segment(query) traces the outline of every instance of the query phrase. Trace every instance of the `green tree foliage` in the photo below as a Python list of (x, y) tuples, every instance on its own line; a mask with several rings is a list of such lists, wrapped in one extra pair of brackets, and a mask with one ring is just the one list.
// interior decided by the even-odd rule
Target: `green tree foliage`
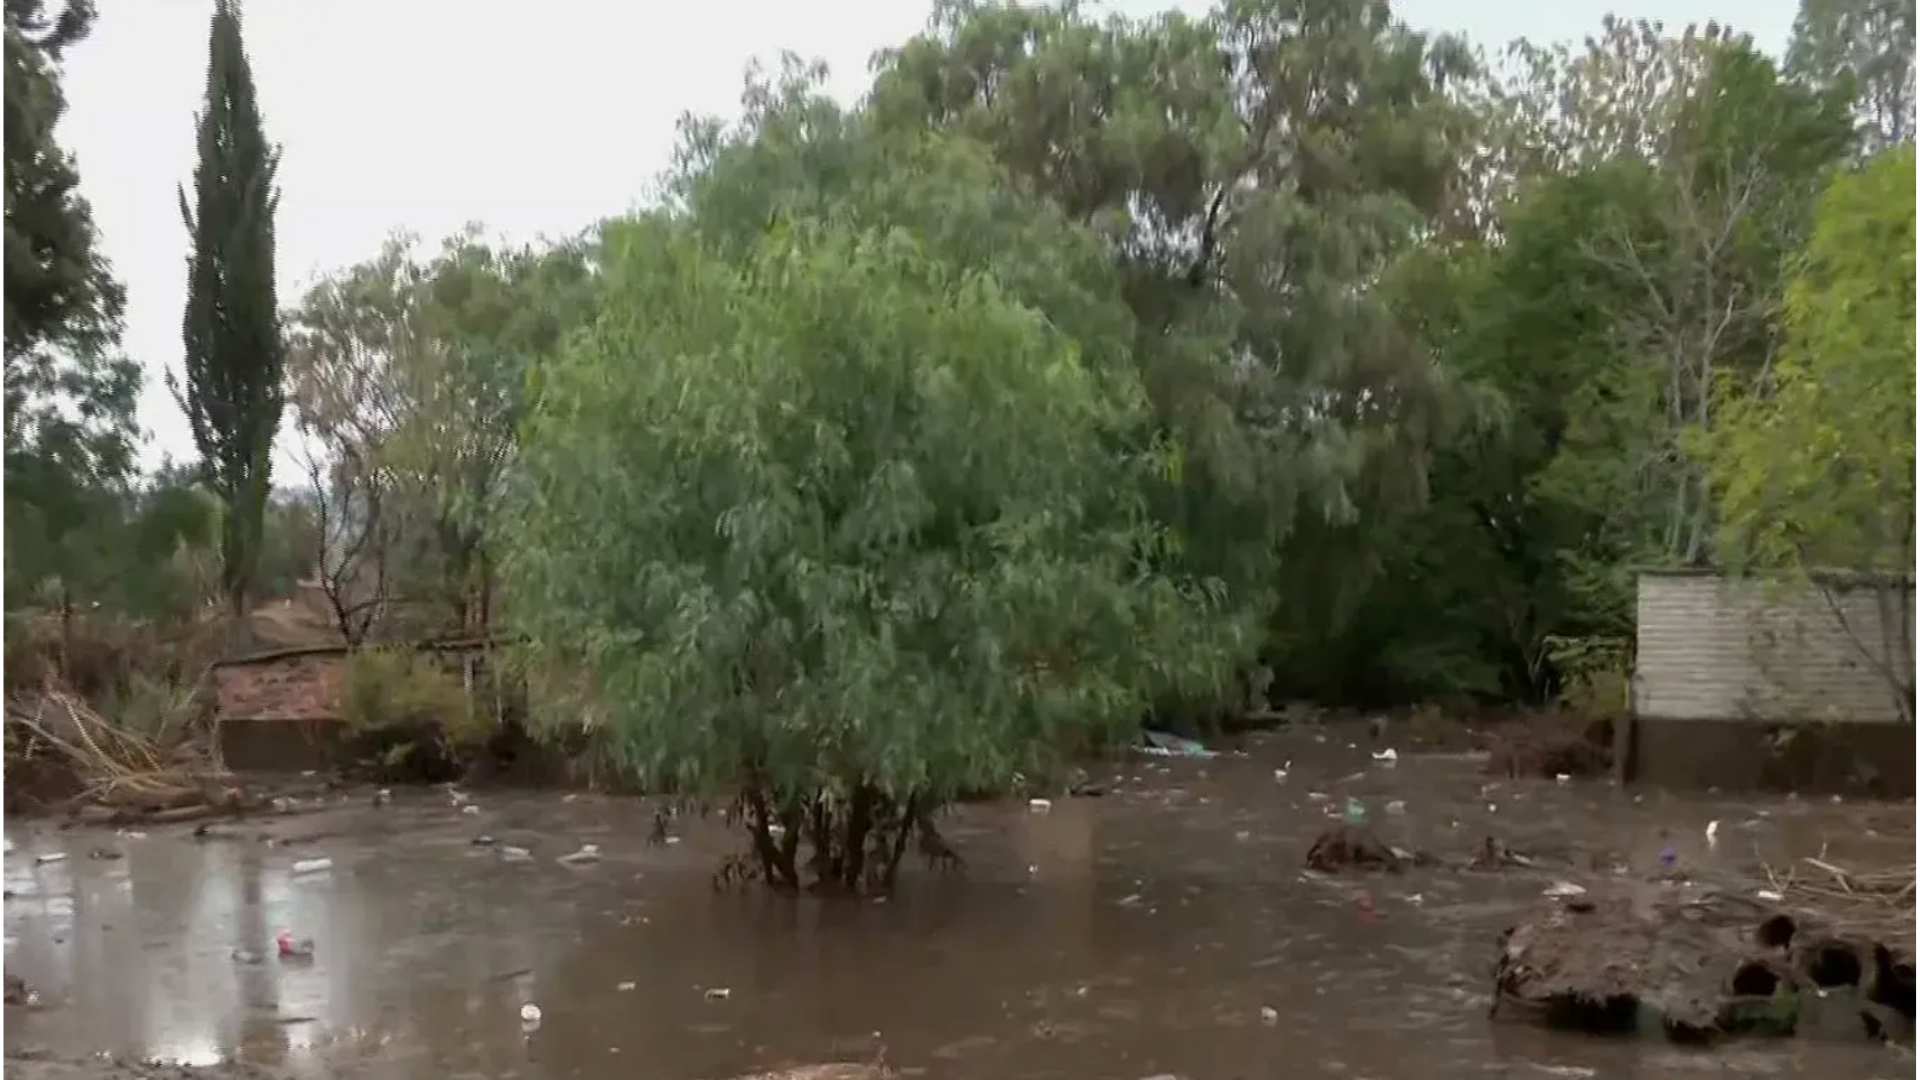
[[(1137, 357), (1159, 416), (1183, 450), (1186, 482), (1174, 513), (1191, 558), (1260, 596), (1272, 587), (1273, 559), (1299, 510), (1323, 520), (1351, 521), (1377, 485), (1399, 496), (1416, 490), (1427, 439), (1439, 424), (1443, 378), (1372, 282), (1403, 252), (1458, 211), (1457, 146), (1475, 126), (1446, 91), (1473, 70), (1462, 42), (1413, 33), (1376, 0), (1231, 0), (1204, 18), (1098, 19), (1075, 8), (1042, 9), (956, 3), (937, 5), (931, 31), (885, 57), (870, 108), (882, 127), (948, 129), (983, 142), (1005, 170), (1106, 235), (1136, 325)], [(1249, 518), (1237, 504), (1250, 496), (1268, 507), (1255, 551), (1241, 542), (1210, 550), (1215, 538), (1244, 539)]]
[(96, 541), (101, 514), (113, 514), (132, 469), (136, 431), (133, 414), (140, 380), (138, 369), (117, 352), (123, 294), (101, 255), (90, 209), (78, 192), (77, 163), (55, 141), (55, 129), (65, 109), (57, 64), (66, 49), (83, 40), (92, 26), (93, 7), (85, 3), (67, 4), (57, 19), (48, 17), (43, 4), (10, 0), (5, 9), (5, 505), (8, 587), (16, 605), (31, 596), (61, 595), (90, 573), (85, 561)]
[[(1914, 146), (1907, 143), (1871, 157), (1862, 168), (1837, 177), (1820, 200), (1817, 226), (1792, 271), (1784, 312), (1786, 343), (1761, 394), (1733, 396), (1713, 428), (1698, 433), (1701, 452), (1712, 470), (1728, 529), (1723, 538), (1730, 566), (1795, 572), (1826, 594), (1868, 666), (1886, 680), (1893, 701), (1910, 724), (1914, 717), (1912, 587), (1915, 559), (1915, 183)], [(1853, 626), (1842, 594), (1865, 587), (1877, 603), (1877, 633)]]
[(222, 584), (237, 633), (242, 632), (248, 594), (263, 546), (264, 518), (271, 490), (271, 452), (283, 410), (285, 349), (281, 334), (275, 284), (274, 221), (279, 195), (274, 181), (279, 152), (266, 140), (243, 42), (237, 0), (217, 0), (211, 22), (205, 106), (200, 116), (194, 204), (181, 191), (181, 211), (194, 243), (188, 263), (188, 296), (183, 324), (185, 378), (175, 391), (190, 421), (206, 482), (223, 503)]
[(325, 522), (321, 574), (342, 620), (384, 599), (387, 589), (445, 606), (449, 630), (484, 631), (489, 625), (493, 588), (491, 521), (525, 410), (525, 386), (530, 368), (556, 350), (563, 335), (583, 323), (594, 291), (584, 245), (496, 246), (470, 227), (422, 259), (414, 237), (391, 238), (377, 257), (322, 281), (288, 314), (290, 383), (297, 427), (320, 448), (311, 479)]
[(1762, 395), (1733, 394), (1705, 441), (1727, 522), (1727, 557), (1737, 565), (1822, 567), (1911, 573), (1914, 564), (1915, 492), (1915, 167), (1913, 146), (1909, 144), (1873, 156), (1862, 168), (1837, 176), (1820, 201), (1817, 227), (1794, 268), (1783, 314), (1787, 339)]
[[(328, 432), (331, 476), (347, 467), (406, 507), (381, 556), (417, 559), (465, 626), (491, 621), (495, 558), (507, 557), (501, 600), (555, 674), (583, 677), (589, 716), (628, 773), (701, 793), (736, 784), (766, 803), (760, 826), (803, 820), (831, 880), (851, 884), (860, 831), (973, 784), (999, 787), (1081, 736), (1123, 730), (1146, 700), (1163, 717), (1197, 720), (1234, 694), (1225, 674), (1265, 661), (1275, 696), (1374, 706), (1436, 697), (1535, 702), (1624, 675), (1636, 572), (1648, 566), (1709, 565), (1754, 529), (1725, 484), (1718, 431), (1791, 397), (1783, 378), (1804, 364), (1816, 204), (1836, 173), (1899, 134), (1911, 45), (1874, 39), (1911, 12), (1876, 0), (1809, 0), (1788, 64), (1778, 66), (1735, 29), (1610, 18), (1575, 46), (1518, 45), (1493, 65), (1455, 38), (1413, 32), (1381, 0), (1225, 0), (1204, 16), (1115, 17), (1090, 9), (940, 2), (926, 31), (880, 55), (869, 94), (849, 108), (823, 94), (824, 70), (793, 58), (750, 79), (737, 123), (688, 117), (657, 208), (574, 244), (522, 249), (463, 235), (427, 257), (404, 242), (321, 287), (297, 311), (294, 382), (304, 424)], [(1050, 702), (1093, 700), (1074, 723), (1028, 707), (1027, 641), (970, 608), (936, 628), (998, 649), (963, 676), (924, 658), (921, 560), (949, 559), (960, 582), (992, 579), (1000, 560), (1039, 581), (1047, 573), (1090, 573), (1106, 608), (1046, 594), (1084, 672), (1050, 654), (1040, 683)], [(1060, 502), (1085, 535), (981, 549), (966, 538), (1026, 497)], [(1111, 630), (1160, 596), (1187, 645), (1126, 676)], [(938, 370), (976, 371), (1041, 398), (994, 402), (970, 442), (945, 432), (988, 396), (914, 397)], [(1071, 351), (1078, 390), (1020, 366)], [(1879, 550), (1866, 522), (1833, 512), (1834, 534)], [(974, 356), (1023, 314), (1040, 321), (994, 356)], [(798, 873), (767, 831), (760, 853), (776, 879)], [(984, 518), (984, 460), (1009, 492)], [(1035, 447), (1061, 455), (1060, 472), (1019, 465)], [(882, 406), (935, 427), (909, 432), (876, 418)], [(911, 348), (901, 342), (937, 326), (957, 336)], [(1128, 550), (1126, 579), (1095, 555)]]
[[(939, 176), (902, 163), (929, 133), (956, 137), (987, 151), (986, 165), (1045, 198), (1063, 223), (1092, 237), (1067, 247), (1052, 239), (1061, 226), (975, 211), (952, 220), (906, 222), (946, 250), (996, 251), (1007, 265), (1025, 264), (1031, 252), (1069, 252), (1075, 275), (1117, 276), (1126, 308), (1087, 332), (1130, 339), (1125, 355), (1148, 389), (1154, 431), (1176, 448), (1180, 469), (1150, 500), (1176, 540), (1168, 571), (1227, 582), (1238, 619), (1265, 620), (1276, 608), (1303, 633), (1323, 632), (1334, 613), (1318, 586), (1331, 578), (1348, 594), (1364, 588), (1369, 553), (1312, 537), (1353, 525), (1373, 507), (1418, 499), (1433, 442), (1476, 413), (1375, 282), (1424, 236), (1448, 231), (1472, 211), (1457, 165), (1480, 125), (1453, 92), (1475, 73), (1463, 44), (1409, 32), (1379, 3), (1289, 4), (1229, 3), (1206, 18), (1100, 19), (1078, 9), (940, 4), (929, 32), (884, 55), (868, 105), (846, 115), (811, 89), (819, 73), (792, 62), (779, 78), (750, 87), (740, 127), (692, 123), (674, 191), (702, 229), (747, 237), (783, 208), (826, 201), (864, 175)], [(940, 200), (881, 198), (864, 220), (894, 223), (913, 207), (946, 207)], [(1056, 321), (1089, 313), (1069, 297), (1033, 297)], [(1317, 95), (1316, 85), (1352, 86), (1350, 95)]]
[(1777, 347), (1782, 261), (1804, 240), (1813, 194), (1851, 146), (1845, 99), (1788, 82), (1743, 39), (1719, 28), (1670, 36), (1652, 26), (1614, 21), (1581, 52), (1535, 52), (1516, 112), (1535, 117), (1547, 153), (1526, 166), (1536, 171), (1499, 213), (1500, 242), (1427, 248), (1383, 282), (1418, 323), (1440, 367), (1502, 403), (1500, 425), (1459, 430), (1433, 456), (1426, 504), (1382, 504), (1333, 539), (1300, 533), (1296, 542), (1366, 553), (1372, 578), (1319, 577), (1339, 616), (1320, 626), (1277, 627), (1278, 683), (1320, 700), (1391, 701), (1436, 694), (1535, 699), (1558, 691), (1572, 652), (1621, 657), (1631, 632), (1633, 575), (1641, 567), (1705, 562), (1714, 556), (1717, 519), (1704, 474), (1685, 446), (1690, 430), (1712, 424), (1716, 386), (1745, 385), (1765, 370)]
[(1868, 151), (1914, 139), (1916, 6), (1914, 0), (1801, 0), (1786, 58), (1788, 71), (1809, 84), (1851, 96), (1865, 133), (1864, 146)]
[[(702, 795), (742, 790), (770, 881), (797, 884), (794, 846), (807, 828), (821, 878), (853, 888), (867, 876), (869, 831), (895, 813), (911, 819), (964, 789), (1001, 789), (1102, 733), (1129, 728), (1156, 692), (1218, 677), (1231, 652), (1232, 627), (1213, 620), (1214, 594), (1154, 572), (1151, 555), (1167, 541), (1142, 504), (1146, 479), (1174, 467), (1167, 452), (1133, 444), (1148, 407), (1131, 370), (1086, 350), (982, 266), (940, 257), (906, 229), (866, 230), (832, 218), (778, 222), (759, 243), (734, 254), (667, 220), (643, 219), (608, 232), (605, 306), (592, 328), (542, 372), (521, 452), (508, 572), (535, 653), (592, 686), (587, 703), (626, 772), (646, 782)], [(1050, 273), (1043, 264), (1012, 275), (1032, 286)], [(785, 824), (789, 844), (774, 844), (772, 824)]]

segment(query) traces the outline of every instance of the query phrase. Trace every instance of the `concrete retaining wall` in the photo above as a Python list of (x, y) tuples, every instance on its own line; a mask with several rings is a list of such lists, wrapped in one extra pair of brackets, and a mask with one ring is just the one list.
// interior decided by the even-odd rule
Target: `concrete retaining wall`
[(1628, 753), (1629, 772), (1638, 779), (1689, 787), (1861, 790), (1890, 795), (1910, 795), (1915, 783), (1913, 726), (1902, 721), (1892, 676), (1913, 685), (1913, 584), (1829, 581), (1822, 585), (1730, 579), (1707, 573), (1647, 573), (1638, 582), (1636, 651), (1632, 686), (1633, 744)]
[(1638, 587), (1634, 712), (1642, 718), (1684, 720), (1756, 719), (1766, 721), (1834, 720), (1884, 722), (1900, 720), (1890, 684), (1878, 665), (1890, 661), (1896, 674), (1912, 684), (1914, 595), (1911, 583), (1893, 588), (1894, 618), (1883, 627), (1880, 588), (1732, 580), (1709, 574), (1643, 574)]

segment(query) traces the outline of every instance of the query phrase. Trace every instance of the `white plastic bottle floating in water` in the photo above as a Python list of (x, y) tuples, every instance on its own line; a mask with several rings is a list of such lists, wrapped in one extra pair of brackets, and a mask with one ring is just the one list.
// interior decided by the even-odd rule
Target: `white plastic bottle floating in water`
[(293, 874), (298, 875), (315, 874), (331, 870), (333, 863), (330, 858), (322, 857), (295, 861), (291, 868)]

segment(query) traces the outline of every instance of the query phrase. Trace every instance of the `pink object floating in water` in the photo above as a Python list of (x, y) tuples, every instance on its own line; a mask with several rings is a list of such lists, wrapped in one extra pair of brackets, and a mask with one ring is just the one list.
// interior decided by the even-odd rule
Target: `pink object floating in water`
[(294, 939), (289, 930), (283, 928), (277, 932), (275, 940), (278, 955), (283, 958), (309, 958), (314, 955), (315, 947), (312, 938)]

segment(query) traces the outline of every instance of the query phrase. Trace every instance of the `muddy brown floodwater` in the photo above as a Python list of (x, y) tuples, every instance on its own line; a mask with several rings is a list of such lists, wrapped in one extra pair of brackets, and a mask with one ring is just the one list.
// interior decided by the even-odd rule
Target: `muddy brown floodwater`
[[(960, 811), (946, 829), (969, 862), (964, 878), (917, 871), (886, 904), (713, 893), (709, 873), (737, 839), (698, 822), (673, 846), (649, 847), (646, 810), (630, 800), (481, 792), (473, 814), (438, 790), (404, 791), (385, 809), (358, 795), (335, 810), (245, 826), (235, 838), (195, 839), (189, 827), (132, 835), (9, 822), (5, 969), (42, 993), (38, 1007), (6, 1009), (9, 1076), (128, 1077), (145, 1073), (83, 1063), (92, 1056), (249, 1064), (231, 1075), (381, 1077), (723, 1078), (793, 1064), (882, 1060), (901, 1075), (976, 1080), (1310, 1077), (1389, 1078), (1767, 1076), (1910, 1076), (1913, 1062), (1879, 1046), (1794, 1041), (1702, 1051), (1556, 1035), (1487, 1019), (1495, 936), (1544, 886), (1538, 875), (1414, 871), (1401, 876), (1329, 879), (1301, 872), (1307, 843), (1354, 796), (1389, 843), (1459, 853), (1484, 836), (1601, 865), (1653, 866), (1667, 830), (1684, 866), (1819, 853), (1870, 860), (1885, 846), (1852, 808), (1821, 800), (1748, 802), (1622, 794), (1597, 783), (1487, 782), (1473, 758), (1405, 756), (1388, 768), (1337, 730), (1271, 737), (1240, 758), (1121, 761), (1106, 797)], [(310, 960), (277, 959), (272, 940), (281, 927), (315, 944)], [(559, 863), (583, 843), (599, 845), (599, 862)], [(331, 869), (296, 874), (296, 861), (325, 858)], [(1713, 849), (1701, 833), (1707, 820), (1723, 822)], [(525, 1004), (542, 1011), (537, 1028), (522, 1024)], [(1911, 862), (1910, 839), (1887, 858)]]

